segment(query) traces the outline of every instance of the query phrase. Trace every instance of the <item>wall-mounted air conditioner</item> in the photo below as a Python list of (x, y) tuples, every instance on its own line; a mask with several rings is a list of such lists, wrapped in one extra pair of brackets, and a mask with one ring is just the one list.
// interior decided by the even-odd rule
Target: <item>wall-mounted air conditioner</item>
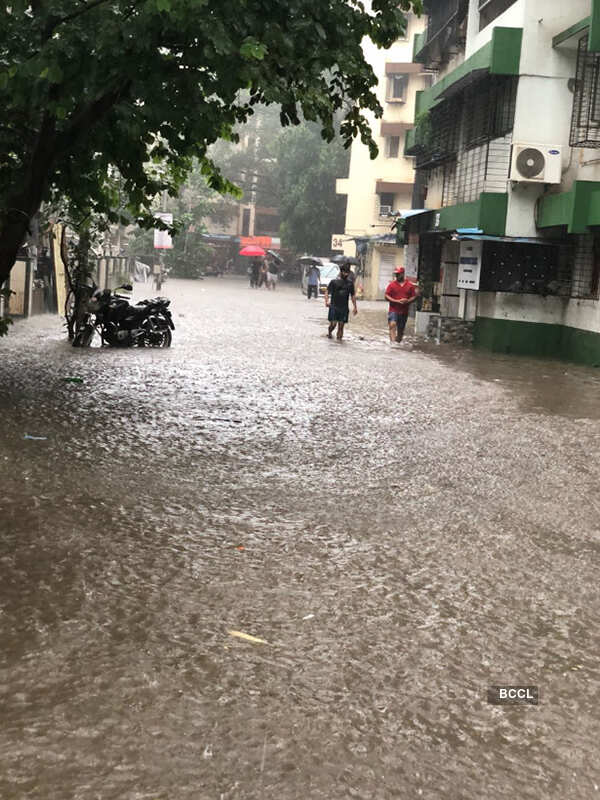
[(380, 205), (379, 210), (379, 216), (386, 216), (392, 213), (392, 206), (388, 205)]
[(513, 143), (510, 180), (521, 182), (531, 182), (556, 184), (561, 182), (562, 159), (561, 146), (546, 145), (523, 143)]

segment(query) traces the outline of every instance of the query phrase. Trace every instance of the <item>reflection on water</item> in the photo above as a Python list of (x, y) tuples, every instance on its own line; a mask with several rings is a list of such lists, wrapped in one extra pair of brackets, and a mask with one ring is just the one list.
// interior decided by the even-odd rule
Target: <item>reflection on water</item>
[[(0, 462), (4, 465), (0, 518), (0, 707), (0, 796), (6, 800), (244, 798), (520, 798), (597, 798), (598, 621), (598, 379), (595, 370), (415, 343), (392, 349), (386, 342), (384, 304), (363, 304), (342, 345), (325, 339), (324, 306), (282, 286), (274, 293), (248, 290), (240, 281), (169, 282), (176, 327), (171, 351), (75, 351), (64, 342), (55, 318), (38, 318), (17, 327), (2, 346)], [(485, 704), (485, 688), (502, 683), (538, 684), (542, 700), (538, 708), (499, 709)], [(266, 640), (266, 645), (230, 636), (231, 629)], [(83, 384), (64, 383), (67, 376), (83, 377)]]

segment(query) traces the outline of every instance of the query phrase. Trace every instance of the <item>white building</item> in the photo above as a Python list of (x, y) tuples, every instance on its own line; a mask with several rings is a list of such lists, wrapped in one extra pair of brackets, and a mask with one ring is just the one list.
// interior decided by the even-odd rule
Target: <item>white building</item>
[(394, 267), (403, 264), (403, 248), (396, 246), (392, 225), (395, 219), (390, 215), (394, 210), (411, 208), (414, 179), (414, 159), (404, 156), (405, 135), (414, 120), (416, 91), (425, 89), (431, 83), (421, 65), (413, 62), (413, 37), (424, 29), (426, 19), (409, 14), (405, 39), (396, 41), (389, 50), (380, 50), (368, 39), (364, 46), (365, 56), (378, 78), (377, 95), (384, 112), (382, 119), (376, 119), (372, 113), (367, 117), (379, 148), (379, 155), (375, 160), (371, 160), (368, 148), (359, 141), (353, 142), (348, 177), (337, 179), (337, 193), (347, 195), (344, 253), (355, 256), (356, 245), (365, 252), (364, 295), (367, 299), (383, 298), (383, 291), (391, 279)]
[(434, 84), (417, 96), (414, 128), (407, 135), (405, 152), (416, 157), (418, 193), (414, 205), (431, 211), (408, 220), (409, 238), (419, 242), (419, 276), (435, 312), (474, 321), (474, 344), (504, 352), (555, 355), (587, 363), (600, 363), (600, 157), (600, 0), (440, 0), (427, 3), (428, 27), (415, 41), (415, 58), (434, 75)]

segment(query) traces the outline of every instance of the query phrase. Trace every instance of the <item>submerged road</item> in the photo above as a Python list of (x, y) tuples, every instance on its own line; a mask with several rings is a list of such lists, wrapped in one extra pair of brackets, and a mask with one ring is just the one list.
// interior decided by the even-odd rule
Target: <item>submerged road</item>
[[(600, 372), (571, 366), (405, 342), (398, 350), (386, 344), (384, 304), (362, 304), (343, 344), (326, 339), (323, 301), (307, 301), (297, 289), (251, 290), (240, 280), (169, 281), (176, 330), (171, 350), (74, 350), (65, 342), (58, 317), (46, 316), (17, 324), (0, 346), (0, 796), (5, 800), (384, 800), (600, 799), (600, 667), (600, 500)], [(539, 706), (499, 707), (486, 703), (486, 687), (500, 684), (537, 685)]]

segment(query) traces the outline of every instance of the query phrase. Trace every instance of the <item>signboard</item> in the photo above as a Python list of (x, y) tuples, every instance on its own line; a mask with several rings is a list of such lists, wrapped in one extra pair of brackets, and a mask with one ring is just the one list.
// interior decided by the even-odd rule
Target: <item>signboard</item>
[(270, 249), (279, 250), (281, 246), (281, 242), (279, 237), (264, 236), (260, 236), (239, 236), (239, 242), (240, 248), (247, 246), (253, 245), (261, 247), (266, 250)]
[[(154, 249), (172, 249), (173, 245), (171, 236), (168, 231), (154, 229)], [(153, 217), (160, 219), (164, 222), (170, 225), (173, 223), (173, 216), (171, 213), (163, 212), (155, 212)]]
[(404, 248), (404, 264), (407, 276), (414, 276), (415, 281), (418, 274), (418, 267), (419, 245), (418, 243), (409, 242)]
[(331, 240), (331, 250), (334, 251), (338, 250), (342, 252), (344, 248), (343, 245), (344, 239), (344, 235), (338, 234), (333, 234)]
[(462, 289), (467, 289), (478, 290), (480, 282), (481, 261), (483, 242), (481, 241), (461, 240), (460, 245), (457, 288)]

